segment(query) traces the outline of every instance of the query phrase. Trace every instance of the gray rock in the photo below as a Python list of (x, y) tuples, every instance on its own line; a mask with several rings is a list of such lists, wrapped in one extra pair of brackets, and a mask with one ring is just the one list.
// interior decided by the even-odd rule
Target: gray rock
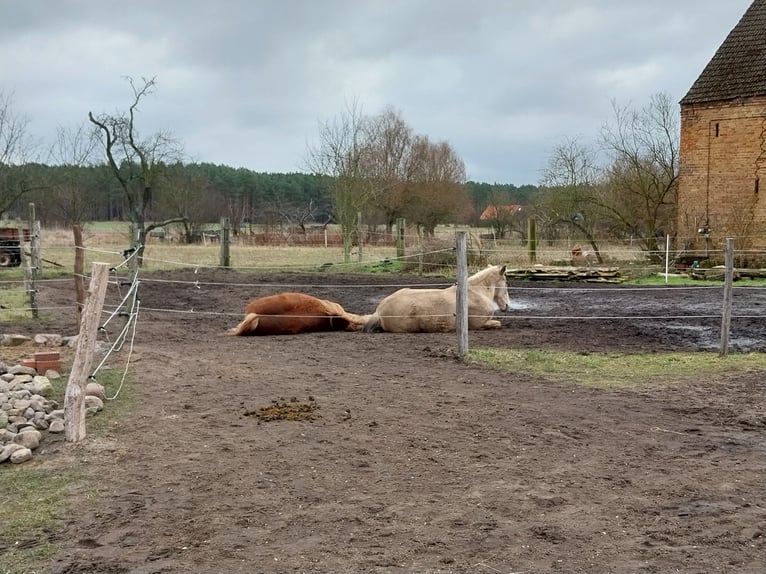
[(10, 456), (10, 462), (15, 464), (19, 464), (25, 462), (29, 460), (33, 457), (31, 449), (26, 448), (20, 448), (12, 453)]
[(0, 430), (0, 444), (4, 444), (12, 442), (14, 437), (15, 437), (16, 433), (10, 431), (10, 430), (4, 428)]
[(13, 452), (25, 448), (21, 445), (16, 443), (11, 443), (5, 445), (0, 451), (0, 462), (4, 462), (4, 461), (9, 459)]
[(0, 346), (18, 346), (30, 341), (30, 338), (26, 336), (17, 334), (4, 334), (0, 336)]
[(37, 345), (52, 347), (62, 346), (62, 336), (57, 334), (44, 334), (40, 333), (35, 335), (33, 339), (34, 343)]
[(45, 408), (45, 399), (40, 395), (33, 395), (30, 401), (30, 407), (36, 412), (44, 412)]
[(49, 423), (43, 418), (41, 419), (37, 419), (33, 421), (34, 423), (35, 428), (39, 429), (40, 430), (47, 430), (49, 427)]
[(96, 396), (86, 395), (85, 398), (85, 402), (86, 410), (90, 408), (96, 408), (97, 412), (103, 410), (104, 405), (103, 400)]
[(105, 390), (102, 384), (92, 382), (87, 383), (85, 392), (86, 396), (93, 396), (97, 397), (103, 401), (105, 397)]
[(30, 389), (32, 393), (45, 397), (50, 396), (53, 392), (53, 387), (48, 377), (46, 376), (36, 376), (32, 382), (31, 389)]
[(9, 419), (8, 415), (6, 411), (0, 410), (0, 429), (5, 429), (8, 424), (9, 420)]
[(61, 374), (57, 371), (53, 369), (49, 369), (45, 371), (44, 376), (51, 380), (57, 380), (61, 378)]
[(38, 449), (42, 436), (39, 430), (32, 428), (25, 428), (23, 431), (18, 433), (14, 439), (14, 443), (19, 444), (31, 450)]
[[(30, 381), (33, 376), (37, 375), (37, 371), (33, 368), (29, 367), (25, 367), (21, 365), (16, 365), (8, 369), (8, 372), (15, 375), (28, 375)], [(21, 382), (26, 382), (25, 380)]]
[(31, 406), (31, 400), (27, 399), (16, 398), (12, 402), (13, 408), (23, 412), (25, 410)]
[(49, 422), (49, 426), (48, 431), (52, 433), (62, 433), (65, 429), (64, 421), (61, 419), (54, 419)]
[(52, 419), (56, 419), (63, 420), (64, 418), (64, 409), (58, 409), (51, 411), (47, 416), (47, 420), (51, 421)]

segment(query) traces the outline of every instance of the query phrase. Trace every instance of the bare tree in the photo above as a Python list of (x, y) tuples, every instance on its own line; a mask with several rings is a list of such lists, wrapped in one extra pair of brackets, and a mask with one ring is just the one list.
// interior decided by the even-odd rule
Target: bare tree
[(51, 203), (65, 222), (72, 226), (73, 238), (75, 247), (74, 280), (78, 314), (82, 311), (85, 302), (83, 238), (81, 224), (89, 208), (85, 192), (85, 170), (94, 163), (95, 152), (99, 142), (97, 131), (90, 124), (84, 123), (72, 128), (58, 127), (55, 142), (49, 151), (52, 162), (60, 166), (56, 179), (50, 185), (50, 195)]
[(329, 176), (336, 220), (340, 223), (344, 240), (344, 255), (347, 262), (350, 258), (350, 248), (353, 235), (357, 231), (358, 214), (364, 210), (381, 212), (389, 232), (396, 218), (404, 216), (414, 223), (420, 232), (433, 235), (437, 223), (469, 218), (473, 210), (465, 186), (465, 165), (447, 142), (431, 143), (427, 136), (415, 136), (397, 111), (388, 108), (372, 119), (362, 115), (359, 106), (355, 103), (347, 108), (345, 114), (320, 126), (320, 143), (309, 151), (308, 164), (313, 172)]
[(612, 159), (603, 192), (598, 199), (599, 205), (621, 233), (637, 239), (653, 261), (661, 259), (657, 241), (667, 233), (671, 233), (677, 207), (677, 194), (679, 151), (679, 113), (667, 94), (659, 93), (651, 97), (648, 105), (640, 110), (621, 108), (614, 104), (615, 122), (605, 126), (602, 132), (602, 142)]
[(595, 236), (600, 214), (600, 208), (598, 194), (598, 183), (602, 173), (596, 163), (596, 151), (574, 138), (567, 138), (555, 147), (543, 174), (542, 186), (534, 205), (536, 216), (543, 219), (550, 233), (556, 233), (554, 228), (562, 225), (574, 230), (583, 236), (591, 246), (599, 262), (604, 262)]
[(49, 153), (52, 162), (61, 167), (57, 172), (57, 180), (50, 183), (51, 193), (51, 203), (66, 223), (73, 225), (81, 224), (89, 210), (89, 206), (85, 194), (85, 169), (94, 164), (99, 140), (97, 130), (87, 123), (68, 128), (58, 126), (56, 133), (56, 139)]
[(166, 166), (162, 177), (158, 182), (159, 197), (157, 203), (163, 214), (168, 218), (165, 222), (174, 222), (180, 231), (180, 240), (185, 243), (192, 243), (199, 238), (205, 223), (210, 222), (220, 211), (220, 199), (218, 195), (212, 192), (209, 179), (203, 172), (187, 169), (180, 162), (175, 164)]
[(401, 113), (389, 107), (368, 122), (367, 129), (367, 137), (368, 153), (364, 155), (367, 162), (365, 170), (374, 182), (371, 200), (371, 207), (382, 216), (387, 233), (391, 234), (396, 220), (403, 215), (406, 204), (406, 185), (411, 178), (413, 169), (412, 152), (413, 135), (412, 130), (402, 118)]
[(137, 250), (136, 259), (141, 265), (146, 234), (152, 230), (182, 220), (178, 217), (164, 221), (147, 224), (147, 218), (152, 201), (156, 183), (166, 165), (180, 161), (182, 156), (181, 144), (168, 133), (160, 131), (145, 139), (141, 139), (136, 124), (136, 117), (140, 105), (144, 98), (153, 93), (156, 83), (154, 78), (150, 79), (142, 78), (142, 84), (138, 85), (129, 76), (127, 79), (131, 87), (133, 99), (126, 113), (112, 115), (102, 114), (96, 116), (90, 111), (88, 115), (90, 121), (99, 128), (107, 161), (125, 196)]
[(319, 125), (319, 142), (308, 150), (306, 161), (310, 170), (314, 173), (330, 177), (330, 193), (333, 200), (335, 220), (340, 224), (343, 240), (344, 262), (350, 262), (353, 238), (357, 228), (359, 212), (367, 206), (373, 191), (373, 185), (364, 168), (366, 161), (364, 156), (370, 149), (366, 141), (368, 119), (362, 115), (361, 108), (356, 101), (346, 107), (346, 111), (333, 119)]
[(26, 165), (33, 159), (33, 154), (36, 153), (37, 146), (28, 133), (29, 120), (25, 115), (16, 113), (13, 108), (11, 96), (0, 90), (0, 219), (8, 213), (22, 196), (37, 187), (32, 181)]
[(465, 165), (452, 147), (446, 142), (432, 143), (427, 136), (416, 136), (413, 141), (412, 150), (412, 166), (407, 188), (407, 204), (405, 214), (408, 220), (412, 222), (427, 235), (433, 235), (437, 224), (461, 219), (468, 220), (474, 211), (465, 186)]

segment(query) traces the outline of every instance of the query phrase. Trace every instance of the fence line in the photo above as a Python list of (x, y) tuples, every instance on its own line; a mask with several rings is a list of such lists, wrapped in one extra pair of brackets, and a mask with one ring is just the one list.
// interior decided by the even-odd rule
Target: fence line
[[(628, 315), (612, 316), (562, 315), (531, 315), (505, 314), (496, 316), (496, 318), (503, 319), (544, 320), (609, 320), (630, 319), (645, 320), (649, 321), (658, 319), (663, 320), (692, 319), (721, 319), (722, 314), (706, 315), (692, 315), (688, 314), (680, 315)], [(142, 311), (147, 312), (195, 315), (241, 317), (243, 312), (224, 312), (202, 311), (193, 309), (178, 309), (142, 307)], [(766, 315), (732, 314), (731, 318), (748, 319), (755, 319), (762, 318), (766, 319)], [(52, 311), (65, 309), (70, 310), (72, 306), (57, 306), (55, 307), (37, 307), (41, 310)], [(31, 307), (5, 309), (9, 311), (31, 311)], [(297, 315), (304, 318), (316, 317), (312, 315)], [(104, 309), (103, 314), (112, 314)], [(444, 315), (425, 315), (435, 317)], [(110, 309), (109, 305), (103, 306)]]
[[(292, 283), (248, 283), (189, 281), (143, 277), (140, 281), (148, 283), (171, 283), (185, 285), (198, 289), (205, 287), (241, 287), (306, 289), (311, 288), (338, 289), (370, 288), (395, 289), (404, 287), (427, 288), (438, 288), (450, 286), (454, 282), (380, 284), (376, 283), (341, 284), (323, 283), (300, 284)], [(602, 293), (610, 291), (658, 292), (671, 290), (675, 291), (714, 290), (723, 289), (722, 284), (699, 286), (651, 286), (579, 287), (511, 286), (511, 293), (522, 291), (565, 291), (569, 293)], [(614, 316), (550, 316), (509, 314), (499, 316), (504, 318), (532, 320), (532, 319), (555, 320), (600, 320), (633, 319), (647, 320), (660, 319), (666, 320), (679, 319), (719, 319), (723, 315), (656, 315), (648, 316), (636, 315)], [(189, 310), (145, 308), (144, 311), (236, 316), (242, 313), (217, 313)], [(745, 289), (766, 290), (766, 287), (734, 285), (733, 292)], [(111, 251), (89, 248), (84, 249), (100, 253), (125, 254), (125, 250)], [(271, 268), (252, 268), (260, 270), (269, 269), (279, 271), (290, 271), (296, 268), (283, 266)], [(71, 281), (71, 278), (41, 279), (39, 283)], [(70, 308), (51, 305), (51, 307), (38, 307), (38, 310), (51, 311)], [(137, 289), (135, 282), (116, 309), (125, 304), (133, 289)], [(195, 272), (199, 269), (222, 269), (218, 266), (193, 265)], [(757, 318), (766, 317), (762, 315), (732, 315), (732, 318)], [(5, 308), (6, 311), (32, 311), (31, 306), (30, 307)], [(23, 283), (23, 279), (0, 281), (4, 284), (15, 283)], [(109, 283), (119, 285), (124, 281), (116, 276)], [(434, 253), (452, 251), (452, 248), (429, 252)], [(189, 263), (174, 262), (189, 268)], [(243, 268), (237, 268), (236, 272), (243, 272)], [(408, 258), (424, 255), (419, 254)]]
[[(455, 281), (446, 281), (430, 283), (358, 283), (352, 284), (312, 283), (305, 284), (291, 283), (264, 283), (210, 282), (197, 280), (192, 281), (144, 277), (140, 281), (150, 283), (167, 283), (186, 284), (199, 288), (204, 286), (267, 287), (297, 287), (306, 288), (311, 287), (344, 288), (351, 289), (355, 288), (416, 287), (432, 287), (436, 288), (451, 286)], [(531, 287), (519, 285), (510, 286), (511, 291), (565, 291), (573, 293), (588, 292), (631, 291), (676, 291), (711, 290), (724, 289), (721, 284), (695, 286), (689, 285), (665, 286), (640, 286), (566, 287), (547, 287), (543, 286)], [(766, 286), (733, 285), (734, 290), (766, 290)], [(71, 278), (44, 279), (37, 282), (41, 284), (60, 282), (71, 282)], [(22, 284), (24, 279), (0, 281), (0, 284)], [(119, 280), (110, 280), (110, 284), (118, 284)], [(87, 280), (90, 275), (82, 275)], [(278, 268), (287, 271), (292, 269)]]

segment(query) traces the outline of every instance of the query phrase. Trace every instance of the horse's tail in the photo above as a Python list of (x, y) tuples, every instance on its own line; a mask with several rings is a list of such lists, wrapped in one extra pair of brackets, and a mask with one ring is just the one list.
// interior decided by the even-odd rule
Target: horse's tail
[(377, 312), (367, 317), (369, 317), (363, 327), (363, 332), (368, 333), (382, 332), (381, 321), (379, 314)]
[(347, 331), (362, 331), (368, 320), (371, 315), (359, 315), (351, 313), (344, 312), (343, 316), (348, 322)]
[(254, 333), (258, 325), (259, 317), (257, 313), (248, 313), (242, 321), (233, 329), (229, 330), (228, 334), (235, 336), (249, 335)]

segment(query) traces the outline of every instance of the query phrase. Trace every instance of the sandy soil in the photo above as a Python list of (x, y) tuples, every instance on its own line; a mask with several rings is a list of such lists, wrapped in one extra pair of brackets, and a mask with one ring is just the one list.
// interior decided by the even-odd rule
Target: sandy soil
[[(50, 566), (50, 573), (249, 572), (413, 572), (762, 573), (765, 562), (763, 481), (766, 464), (766, 415), (763, 373), (715, 376), (701, 372), (696, 379), (667, 389), (647, 381), (631, 390), (598, 390), (498, 372), (454, 359), (455, 334), (321, 333), (279, 337), (228, 337), (223, 333), (238, 322), (245, 304), (254, 297), (281, 291), (300, 291), (339, 302), (350, 312), (370, 313), (378, 300), (399, 286), (440, 281), (413, 277), (281, 274), (255, 277), (232, 272), (191, 270), (144, 276), (133, 360), (141, 399), (131, 418), (119, 422), (106, 436), (76, 446), (50, 440), (35, 464), (51, 467), (77, 461), (90, 481), (72, 495), (60, 528), (49, 537), (62, 548)], [(503, 320), (503, 330), (470, 333), (469, 345), (621, 352), (709, 349), (718, 345), (721, 289), (634, 289), (586, 285), (517, 284), (511, 289), (515, 307)], [(765, 296), (759, 290), (735, 290), (732, 349), (766, 351)], [(33, 325), (0, 325), (0, 332), (74, 332), (73, 295), (67, 283), (42, 287), (39, 304), (53, 308)], [(313, 420), (266, 420), (269, 406), (313, 416)]]

